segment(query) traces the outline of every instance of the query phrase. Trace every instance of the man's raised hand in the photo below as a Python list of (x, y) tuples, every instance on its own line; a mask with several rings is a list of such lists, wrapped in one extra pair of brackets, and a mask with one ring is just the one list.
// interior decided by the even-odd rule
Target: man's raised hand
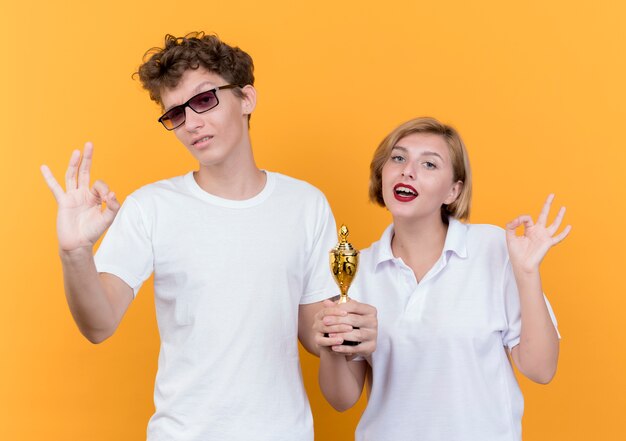
[(85, 145), (82, 157), (80, 150), (75, 150), (71, 156), (65, 177), (65, 190), (60, 186), (47, 165), (41, 165), (41, 171), (46, 182), (53, 194), (58, 204), (57, 224), (57, 232), (60, 250), (64, 252), (69, 252), (84, 248), (92, 248), (95, 243), (111, 224), (120, 206), (115, 195), (103, 181), (96, 181), (90, 188), (90, 171), (93, 153), (93, 146), (89, 141)]

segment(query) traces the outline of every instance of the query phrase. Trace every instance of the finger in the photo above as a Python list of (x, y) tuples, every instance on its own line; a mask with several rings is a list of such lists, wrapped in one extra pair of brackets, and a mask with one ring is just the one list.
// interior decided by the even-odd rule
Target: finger
[(376, 308), (371, 305), (365, 303), (361, 303), (351, 298), (350, 301), (345, 303), (338, 306), (343, 310), (352, 313), (362, 315), (376, 315), (377, 311)]
[(373, 316), (362, 316), (358, 314), (352, 314), (352, 313), (345, 316), (327, 316), (322, 319), (322, 323), (327, 326), (342, 325), (347, 325), (351, 327), (351, 328), (363, 326), (373, 327), (371, 324), (375, 322), (375, 318), (370, 318)]
[(354, 355), (357, 353), (357, 349), (355, 349), (359, 346), (353, 346), (340, 344), (338, 345), (332, 346), (331, 348), (333, 352), (340, 353), (346, 355)]
[(320, 321), (315, 321), (312, 328), (315, 333), (323, 334), (327, 334), (331, 333), (338, 334), (349, 332), (353, 329), (352, 326), (344, 324), (335, 324), (327, 325)]
[(544, 204), (541, 212), (538, 218), (537, 223), (542, 225), (546, 225), (552, 202), (554, 199), (555, 195), (556, 194), (553, 193), (549, 194)]
[(60, 198), (65, 194), (62, 188), (53, 175), (48, 166), (42, 165), (40, 168), (42, 174), (45, 180), (47, 185), (53, 194), (58, 204)]
[(105, 197), (107, 198), (103, 201), (106, 203), (106, 207), (103, 213), (103, 215), (107, 223), (110, 224), (115, 217), (121, 206), (121, 205), (117, 200), (115, 193), (111, 192)]
[(344, 317), (348, 315), (349, 313), (334, 303), (332, 303), (329, 307), (325, 308), (320, 311), (320, 315), (322, 320), (326, 317)]
[(92, 161), (93, 153), (93, 145), (91, 142), (87, 142), (84, 147), (82, 158), (78, 172), (78, 187), (88, 188), (90, 181), (90, 170)]
[(568, 236), (572, 228), (571, 225), (567, 225), (563, 231), (559, 234), (553, 238), (553, 245), (556, 245)]
[(354, 353), (355, 356), (359, 356), (364, 357), (366, 358), (370, 356), (375, 352), (376, 348), (376, 343), (374, 342), (368, 342), (366, 343), (361, 343), (360, 345), (353, 347), (356, 349)]
[(518, 218), (515, 219), (506, 224), (506, 230), (505, 228), (506, 238), (508, 242), (509, 242), (515, 239), (517, 235), (516, 233), (516, 229), (521, 225), (521, 223)]
[(507, 224), (506, 223), (506, 228), (514, 230), (522, 225), (526, 227), (533, 226), (533, 221), (531, 216), (529, 215), (521, 215), (511, 221)]
[(121, 205), (119, 201), (118, 201), (115, 193), (110, 191), (105, 201), (106, 203), (107, 209), (112, 210), (110, 211), (116, 212), (120, 209)]
[[(337, 334), (334, 335), (340, 336), (345, 342), (358, 342), (360, 345), (363, 341), (362, 337), (357, 331), (357, 330), (352, 331), (354, 332), (348, 332)], [(350, 346), (359, 346), (354, 344)], [(348, 346), (350, 345), (345, 345)]]
[(79, 150), (74, 150), (71, 155), (65, 177), (66, 187), (66, 191), (73, 190), (77, 188), (77, 173), (81, 155)]
[(525, 229), (532, 227), (534, 224), (531, 215), (521, 215), (509, 222), (506, 226), (506, 230), (507, 236), (515, 236), (515, 230), (523, 225)]
[(110, 192), (108, 185), (104, 182), (100, 180), (94, 181), (94, 183), (90, 191), (96, 197), (99, 202), (105, 201), (107, 196)]
[(320, 327), (319, 331), (323, 333), (330, 334), (345, 334), (350, 332), (354, 329), (351, 325), (341, 324), (338, 324), (334, 325), (325, 325), (321, 327)]
[(335, 336), (329, 336), (327, 337), (323, 335), (325, 334), (317, 334), (315, 337), (315, 342), (318, 346), (329, 347), (337, 345), (341, 345), (343, 343), (343, 339), (341, 337)]
[(521, 224), (521, 220), (520, 222), (519, 218), (517, 218), (513, 220), (506, 224), (506, 229), (509, 230), (514, 230), (520, 226)]
[(364, 328), (355, 328), (353, 331), (341, 334), (341, 337), (345, 340), (364, 342), (376, 341), (378, 333), (376, 329)]
[(532, 227), (534, 224), (532, 217), (529, 215), (523, 215), (518, 218), (523, 225), (525, 229)]
[(107, 184), (101, 180), (97, 180), (90, 191), (94, 197), (96, 205), (104, 203), (105, 207), (102, 214), (107, 223), (110, 224), (115, 217), (121, 206), (114, 192), (111, 192)]
[(562, 222), (566, 209), (565, 207), (561, 207), (558, 212), (556, 217), (552, 224), (547, 228), (548, 233), (552, 236), (559, 228)]
[(378, 323), (376, 312), (370, 314), (350, 314), (341, 322), (346, 323), (351, 325), (356, 328), (377, 329)]
[(322, 317), (321, 322), (323, 326), (328, 326), (345, 325), (353, 327), (354, 319), (349, 316), (351, 315), (342, 316), (329, 315)]
[(351, 345), (343, 345), (332, 346), (333, 352), (340, 353), (346, 355), (359, 355), (366, 356), (370, 355), (374, 352), (375, 346), (375, 342), (369, 342), (365, 343), (361, 343), (358, 345), (351, 346)]

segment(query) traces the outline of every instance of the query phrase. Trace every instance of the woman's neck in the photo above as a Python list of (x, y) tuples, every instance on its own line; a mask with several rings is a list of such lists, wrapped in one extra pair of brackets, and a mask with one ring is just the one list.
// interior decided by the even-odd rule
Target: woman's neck
[(394, 235), (392, 239), (391, 246), (394, 256), (402, 259), (404, 263), (412, 269), (415, 275), (417, 281), (420, 281), (440, 257), (444, 246), (448, 228), (448, 225), (444, 223), (439, 215), (436, 219), (412, 220), (394, 219)]

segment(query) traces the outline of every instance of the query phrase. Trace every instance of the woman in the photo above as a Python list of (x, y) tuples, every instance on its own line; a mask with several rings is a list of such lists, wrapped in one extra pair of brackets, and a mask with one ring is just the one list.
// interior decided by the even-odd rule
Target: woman
[[(506, 225), (506, 231), (494, 226), (461, 223), (469, 217), (471, 194), (471, 174), (465, 146), (456, 130), (431, 118), (417, 118), (398, 127), (386, 137), (375, 152), (371, 165), (370, 198), (390, 211), (394, 220), (379, 240), (362, 252), (359, 272), (351, 289), (351, 296), (363, 304), (373, 305), (378, 311), (378, 334), (376, 351), (365, 359), (351, 356), (356, 352), (340, 344), (345, 340), (359, 340), (358, 315), (327, 301), (315, 320), (316, 340), (321, 349), (320, 386), (327, 400), (338, 410), (346, 410), (358, 400), (366, 377), (371, 381), (368, 404), (356, 430), (356, 441), (413, 440), (520, 440), (523, 399), (512, 369), (510, 358), (522, 374), (539, 383), (548, 383), (556, 372), (560, 339), (551, 309), (542, 292), (539, 266), (548, 250), (569, 235), (570, 225), (557, 235), (565, 210), (561, 208), (552, 224), (548, 225), (548, 216), (554, 195), (549, 196), (536, 222), (529, 216), (521, 216)], [(516, 229), (523, 226), (523, 236), (516, 236)]]

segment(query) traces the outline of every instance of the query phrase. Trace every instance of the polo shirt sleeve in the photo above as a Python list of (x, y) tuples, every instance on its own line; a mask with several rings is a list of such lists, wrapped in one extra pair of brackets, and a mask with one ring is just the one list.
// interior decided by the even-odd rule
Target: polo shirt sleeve
[[(504, 270), (503, 281), (504, 303), (506, 326), (502, 333), (503, 344), (510, 350), (519, 344), (521, 333), (521, 314), (519, 294), (512, 268), (508, 258)], [(551, 306), (547, 298), (544, 293), (544, 299), (551, 319), (560, 340), (561, 337), (557, 326), (557, 321)]]
[(95, 255), (95, 263), (98, 272), (110, 273), (120, 278), (133, 289), (133, 295), (135, 296), (143, 283), (151, 274), (153, 270), (153, 251), (151, 241), (146, 228), (144, 215), (137, 201), (129, 196), (121, 207)]
[(329, 205), (325, 197), (320, 193), (315, 219), (315, 224), (313, 236), (312, 247), (305, 265), (304, 289), (301, 297), (300, 304), (309, 304), (321, 301), (336, 295), (337, 288), (330, 274), (329, 259), (329, 253), (331, 249), (337, 241), (335, 220)]

